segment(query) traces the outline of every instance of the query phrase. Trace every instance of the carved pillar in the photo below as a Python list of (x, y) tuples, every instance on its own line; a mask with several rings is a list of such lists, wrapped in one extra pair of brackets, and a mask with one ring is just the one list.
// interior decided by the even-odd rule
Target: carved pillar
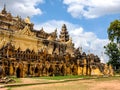
[(83, 60), (84, 62), (83, 71), (83, 75), (87, 75), (87, 66), (86, 68), (87, 64), (85, 57)]
[(112, 76), (114, 76), (114, 71), (111, 64), (109, 66), (109, 71), (110, 71), (109, 75)]
[(77, 60), (77, 75), (82, 75), (82, 67), (80, 65), (80, 60)]
[(104, 67), (104, 75), (108, 75), (109, 73), (109, 68), (107, 64), (105, 64)]
[(14, 71), (12, 63), (10, 63), (9, 69), (9, 73), (11, 77), (14, 73)]
[(91, 75), (91, 71), (90, 64), (91, 60), (89, 55), (87, 55), (87, 75)]

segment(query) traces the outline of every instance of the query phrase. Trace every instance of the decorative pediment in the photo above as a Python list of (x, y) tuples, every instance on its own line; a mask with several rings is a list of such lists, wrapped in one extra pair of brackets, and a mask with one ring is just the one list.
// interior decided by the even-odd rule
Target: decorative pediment
[(23, 30), (18, 31), (19, 34), (21, 35), (34, 36), (35, 36), (35, 33), (31, 31), (29, 26), (27, 25), (26, 25)]

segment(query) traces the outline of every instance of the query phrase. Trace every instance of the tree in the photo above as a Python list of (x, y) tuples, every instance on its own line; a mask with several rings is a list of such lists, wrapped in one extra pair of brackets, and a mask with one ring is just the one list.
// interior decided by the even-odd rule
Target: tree
[(109, 40), (113, 42), (120, 43), (120, 20), (116, 20), (112, 22), (111, 23), (108, 29), (108, 36)]
[(120, 45), (120, 20), (113, 20), (115, 21), (111, 22), (109, 27), (107, 31), (108, 35), (108, 39), (110, 40), (110, 43), (107, 43), (109, 44), (104, 47), (105, 49), (105, 55), (106, 53), (109, 57), (108, 65), (109, 64), (111, 64), (113, 67), (118, 68), (120, 67), (120, 63), (119, 65), (120, 59), (120, 47), (117, 46)]
[(117, 44), (112, 42), (111, 42), (107, 44), (108, 45), (104, 47), (106, 51), (105, 50), (105, 55), (106, 53), (109, 57), (108, 65), (109, 64), (111, 64), (115, 69), (118, 68), (119, 68), (120, 62), (119, 64), (120, 56), (120, 51), (117, 47)]

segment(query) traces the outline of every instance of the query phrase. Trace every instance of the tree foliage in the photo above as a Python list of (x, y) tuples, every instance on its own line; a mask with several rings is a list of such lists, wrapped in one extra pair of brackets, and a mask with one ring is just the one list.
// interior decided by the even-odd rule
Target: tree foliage
[(119, 63), (120, 57), (120, 51), (117, 47), (117, 44), (112, 42), (108, 43), (110, 44), (106, 44), (108, 45), (104, 47), (106, 51), (105, 50), (105, 55), (106, 53), (109, 57), (108, 65), (109, 64), (110, 64), (115, 67), (118, 67), (116, 66), (120, 65)]
[(107, 43), (109, 44), (104, 47), (105, 49), (105, 55), (106, 53), (109, 57), (108, 65), (109, 64), (110, 64), (114, 67), (120, 67), (120, 63), (119, 65), (120, 59), (120, 48), (116, 45), (120, 45), (120, 20), (115, 20), (109, 24), (111, 25), (109, 26), (107, 31), (108, 35), (108, 39), (110, 40), (110, 43)]
[(110, 41), (111, 39), (112, 43), (114, 41), (118, 43), (120, 43), (120, 20), (116, 20), (112, 22), (111, 23), (108, 29), (108, 37)]

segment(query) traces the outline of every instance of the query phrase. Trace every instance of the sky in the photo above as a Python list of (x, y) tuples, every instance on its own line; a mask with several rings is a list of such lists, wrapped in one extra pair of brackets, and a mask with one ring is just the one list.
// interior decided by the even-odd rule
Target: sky
[(59, 34), (61, 30), (61, 28), (63, 24), (66, 24), (68, 32), (69, 32), (70, 36), (70, 38), (71, 36), (74, 44), (75, 42), (75, 47), (82, 47), (83, 52), (89, 53), (93, 53), (101, 58), (102, 62), (106, 62), (108, 61), (108, 57), (104, 54), (104, 49), (103, 47), (109, 42), (107, 34), (107, 29), (112, 21), (117, 20), (115, 19), (120, 19), (120, 0), (0, 0), (0, 9), (1, 11), (3, 7), (5, 3), (6, 4), (6, 8), (8, 12), (12, 13), (13, 16), (17, 16), (18, 15), (22, 17), (24, 20), (28, 15), (30, 18), (32, 23), (34, 23), (34, 27), (36, 30), (40, 30), (42, 28), (47, 32), (49, 33), (54, 31), (56, 28), (59, 36)]

